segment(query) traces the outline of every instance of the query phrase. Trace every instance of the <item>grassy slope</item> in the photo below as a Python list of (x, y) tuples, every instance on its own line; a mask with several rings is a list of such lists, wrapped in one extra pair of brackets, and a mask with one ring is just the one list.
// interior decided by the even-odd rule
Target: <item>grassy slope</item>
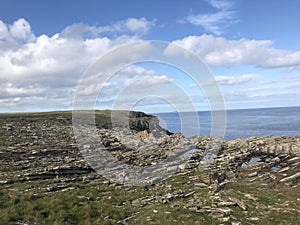
[[(0, 224), (15, 224), (17, 220), (36, 222), (44, 224), (113, 224), (112, 219), (116, 221), (121, 221), (129, 217), (128, 224), (182, 224), (181, 220), (186, 224), (195, 224), (196, 220), (200, 224), (219, 224), (220, 222), (209, 217), (207, 213), (203, 213), (190, 210), (180, 207), (189, 201), (190, 198), (176, 199), (168, 203), (157, 202), (141, 207), (132, 206), (130, 202), (138, 198), (147, 197), (157, 195), (164, 195), (168, 192), (164, 187), (171, 185), (174, 190), (181, 190), (185, 192), (195, 191), (195, 195), (208, 206), (212, 204), (208, 198), (208, 189), (194, 189), (192, 184), (187, 182), (188, 180), (186, 176), (175, 176), (156, 186), (132, 188), (120, 187), (116, 188), (114, 185), (110, 185), (103, 180), (90, 183), (70, 183), (68, 191), (45, 194), (34, 194), (36, 191), (29, 191), (32, 189), (45, 186), (48, 181), (36, 181), (28, 183), (21, 183), (12, 185), (8, 188), (0, 191)], [(289, 201), (300, 198), (299, 187), (293, 190), (286, 188), (279, 190), (269, 190), (263, 191), (259, 184), (249, 185), (241, 183), (235, 183), (227, 186), (226, 189), (219, 195), (224, 199), (232, 197), (241, 199), (247, 203), (247, 211), (243, 211), (238, 207), (234, 206), (229, 208), (233, 210), (232, 216), (244, 224), (298, 224), (299, 220), (299, 204), (294, 204), (290, 205)], [(254, 201), (245, 199), (245, 194), (251, 194), (258, 199)], [(260, 217), (259, 221), (250, 221), (245, 218)], [(25, 193), (20, 193), (19, 190), (30, 190)]]

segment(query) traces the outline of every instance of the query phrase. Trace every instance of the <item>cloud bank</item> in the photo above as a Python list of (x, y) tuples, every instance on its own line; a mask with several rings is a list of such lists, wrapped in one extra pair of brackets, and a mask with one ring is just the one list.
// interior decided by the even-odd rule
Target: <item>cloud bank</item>
[[(252, 65), (261, 68), (279, 68), (300, 69), (300, 51), (290, 51), (277, 49), (273, 47), (273, 41), (269, 40), (253, 40), (244, 38), (237, 40), (230, 40), (223, 37), (216, 37), (212, 35), (204, 34), (200, 36), (189, 36), (179, 40), (173, 41), (172, 43), (187, 49), (195, 53), (199, 56), (211, 67), (226, 67), (244, 65)], [(176, 54), (176, 52), (169, 52), (169, 54)]]
[[(52, 36), (44, 35), (37, 36), (33, 33), (29, 22), (22, 18), (11, 24), (7, 24), (0, 20), (0, 111), (20, 111), (27, 110), (31, 111), (55, 109), (71, 109), (77, 84), (88, 67), (107, 52), (119, 46), (139, 40), (143, 40), (142, 36), (148, 33), (155, 24), (155, 21), (150, 21), (144, 18), (130, 18), (105, 26), (92, 26), (85, 24), (74, 24), (67, 27), (60, 32)], [(292, 51), (276, 49), (271, 40), (256, 40), (244, 39), (232, 40), (212, 35), (203, 34), (199, 36), (189, 36), (179, 40), (174, 40), (173, 43), (190, 50), (198, 55), (212, 68), (231, 67), (247, 65), (265, 69), (280, 68), (296, 71), (300, 70), (300, 51)], [(168, 84), (175, 81), (163, 74), (156, 74), (155, 71), (136, 66), (127, 68), (118, 79), (102, 84), (90, 84), (99, 87), (105, 87), (105, 93), (108, 98), (113, 96), (126, 86), (131, 86), (133, 90), (141, 91), (163, 85), (166, 91)], [(216, 80), (220, 85), (231, 86), (247, 83), (255, 79), (257, 75), (248, 74), (237, 76), (216, 76)], [(223, 10), (231, 8), (227, 1), (209, 1), (217, 9)], [(177, 54), (170, 50), (167, 54)], [(86, 92), (90, 90), (87, 85)], [(178, 100), (178, 95), (173, 98)]]

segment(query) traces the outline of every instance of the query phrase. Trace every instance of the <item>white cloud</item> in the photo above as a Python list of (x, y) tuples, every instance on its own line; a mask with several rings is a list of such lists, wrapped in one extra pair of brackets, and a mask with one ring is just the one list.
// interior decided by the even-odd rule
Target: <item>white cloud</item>
[(154, 21), (148, 21), (144, 18), (137, 19), (135, 18), (128, 18), (126, 21), (122, 22), (121, 23), (121, 27), (123, 26), (132, 32), (139, 34), (146, 34), (155, 23)]
[(233, 4), (231, 2), (223, 0), (207, 0), (208, 3), (214, 8), (218, 9), (219, 11), (215, 13), (205, 14), (190, 15), (185, 18), (183, 22), (187, 22), (197, 26), (201, 26), (208, 32), (210, 32), (216, 35), (220, 35), (222, 34), (224, 29), (236, 21), (235, 19), (236, 11), (231, 10), (231, 8)]
[(133, 91), (132, 90), (133, 94), (136, 90), (144, 91), (145, 93), (145, 89), (150, 89), (152, 86), (157, 87), (157, 85), (169, 83), (172, 83), (172, 79), (168, 78), (166, 75), (162, 75), (160, 76), (145, 76), (141, 77), (139, 76), (125, 81), (125, 87), (131, 87)]
[(286, 76), (282, 76), (273, 78), (271, 79), (263, 80), (258, 83), (261, 85), (269, 85), (269, 84), (273, 85), (284, 84), (282, 83), (295, 84), (296, 83), (300, 84), (300, 74), (296, 76), (294, 75), (290, 76), (289, 75), (288, 80)]
[(7, 38), (9, 34), (8, 31), (7, 25), (2, 21), (0, 19), (0, 40), (3, 39)]
[[(137, 76), (143, 75), (144, 76), (148, 76), (155, 75), (155, 71), (153, 70), (147, 70), (144, 68), (140, 66), (135, 65), (131, 65), (129, 66), (128, 66), (123, 69), (122, 68), (122, 73), (118, 73), (122, 75), (116, 76), (119, 78), (117, 79), (122, 78), (124, 79), (124, 73), (126, 78)], [(116, 75), (118, 75), (117, 73)]]
[(166, 77), (155, 76), (155, 70), (147, 70), (140, 66), (134, 65), (130, 65), (121, 70), (109, 77), (109, 79), (103, 83), (95, 83), (95, 80), (97, 80), (98, 75), (87, 79), (84, 85), (84, 90), (80, 94), (87, 96), (95, 96), (101, 89), (101, 97), (108, 98), (112, 98), (119, 94), (123, 89), (130, 88), (132, 91), (132, 93), (138, 93), (142, 92), (147, 88), (149, 89), (153, 85), (160, 83), (158, 82), (164, 83), (166, 79), (163, 79)]
[(154, 70), (147, 70), (140, 66), (134, 65), (130, 65), (112, 76), (104, 85), (103, 90), (102, 96), (107, 97), (111, 97), (119, 94), (122, 92), (129, 94), (134, 95), (138, 98), (138, 94), (153, 93), (159, 94), (161, 91), (161, 85), (166, 85), (170, 84), (175, 81), (165, 75), (157, 75)]
[(92, 37), (96, 37), (99, 33), (97, 27), (88, 25), (83, 23), (75, 23), (69, 26), (68, 26), (64, 29), (58, 34), (60, 38), (67, 38), (69, 39), (74, 38), (72, 39), (80, 38), (84, 38), (84, 36)]
[(139, 36), (143, 35), (149, 32), (150, 29), (155, 25), (155, 21), (148, 21), (147, 19), (143, 18), (138, 18), (140, 19), (134, 18), (128, 18), (128, 19), (120, 21), (108, 26), (100, 27), (99, 30), (101, 32), (131, 32)]
[(245, 75), (233, 76), (216, 76), (215, 79), (216, 82), (221, 85), (234, 85), (238, 84), (247, 83), (258, 77), (258, 75), (254, 74), (243, 74)]
[(221, 10), (225, 10), (230, 9), (233, 5), (233, 3), (228, 1), (220, 0), (206, 0), (210, 5), (216, 8)]
[(87, 41), (73, 40), (61, 38), (49, 37), (45, 35), (41, 35), (34, 43), (28, 43), (16, 50), (9, 50), (0, 55), (0, 73), (13, 80), (20, 79), (26, 79), (39, 77), (42, 80), (50, 76), (78, 77), (83, 70), (84, 66), (88, 65), (94, 59), (102, 55), (110, 49), (113, 42), (109, 41), (105, 38), (99, 38), (94, 40), (94, 46), (90, 45)]
[[(217, 37), (205, 34), (200, 36), (189, 36), (173, 42), (172, 43), (183, 47), (193, 52), (202, 58), (209, 66), (216, 67), (228, 66), (247, 65), (253, 65), (262, 68), (277, 68), (286, 67), (295, 69), (300, 68), (300, 51), (291, 51), (275, 49), (271, 40), (252, 40), (248, 39), (230, 40), (223, 37)], [(176, 54), (178, 53), (170, 50), (167, 54)]]
[(35, 35), (32, 33), (30, 24), (24, 19), (22, 18), (20, 18), (11, 25), (9, 29), (10, 33), (12, 37), (18, 40), (26, 41), (32, 41), (35, 39)]
[[(10, 110), (19, 110), (28, 107), (31, 99), (31, 104), (41, 108), (47, 109), (66, 105), (71, 106), (74, 98), (74, 91), (78, 82), (87, 68), (99, 58), (116, 47), (139, 40), (135, 32), (146, 33), (150, 27), (150, 22), (145, 19), (135, 19), (131, 18), (125, 21), (118, 22), (118, 32), (127, 31), (133, 32), (131, 36), (121, 35), (114, 38), (104, 37), (99, 37), (99, 32), (104, 27), (95, 27), (82, 24), (69, 26), (61, 32), (50, 37), (46, 35), (42, 35), (37, 37), (32, 33), (30, 24), (24, 19), (19, 19), (11, 25), (6, 24), (0, 21), (0, 101), (1, 99), (0, 111), (7, 111), (7, 108), (12, 107)], [(151, 75), (154, 71), (147, 71), (140, 68), (135, 68), (137, 74)], [(116, 30), (116, 25), (112, 25), (111, 30)], [(94, 84), (99, 89), (103, 84)], [(133, 69), (127, 73), (135, 73)]]
[[(245, 74), (241, 75), (227, 76), (222, 75), (214, 76), (215, 77), (202, 84), (202, 85), (206, 86), (217, 85), (230, 85), (230, 86), (239, 84), (243, 84), (248, 83), (256, 78), (260, 77), (259, 76), (258, 74)], [(191, 88), (200, 88), (194, 83), (189, 86)]]
[(300, 84), (299, 80), (296, 76), (289, 79), (285, 76), (274, 78), (273, 82), (250, 82), (243, 86), (243, 89), (238, 85), (223, 89), (223, 94), (227, 105), (234, 108), (246, 107), (266, 107), (297, 105), (300, 99), (299, 92)]
[(64, 29), (59, 35), (60, 37), (67, 38), (84, 38), (82, 39), (91, 38), (95, 38), (99, 36), (100, 35), (107, 33), (117, 33), (115, 32), (124, 33), (131, 33), (135, 35), (140, 36), (147, 34), (151, 28), (155, 25), (155, 21), (148, 21), (147, 19), (143, 18), (127, 18), (129, 19), (119, 21), (110, 25), (97, 27), (95, 26), (90, 26), (86, 24), (82, 23), (76, 23), (69, 26)]
[(188, 22), (194, 25), (201, 26), (207, 31), (217, 35), (221, 35), (222, 33), (222, 28), (223, 30), (224, 26), (228, 26), (228, 23), (225, 21), (231, 19), (233, 16), (233, 12), (221, 11), (220, 12), (212, 14), (208, 14), (192, 15), (188, 16), (186, 19)]

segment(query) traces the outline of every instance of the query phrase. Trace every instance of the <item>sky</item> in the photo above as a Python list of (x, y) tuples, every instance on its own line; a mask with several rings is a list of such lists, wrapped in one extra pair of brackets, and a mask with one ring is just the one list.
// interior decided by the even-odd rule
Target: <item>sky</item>
[[(212, 109), (214, 95), (210, 99), (207, 87), (214, 85), (220, 89), (224, 106), (228, 109), (300, 106), (300, 28), (299, 0), (280, 1), (268, 0), (261, 1), (233, 0), (188, 0), (184, 1), (132, 0), (73, 1), (69, 0), (1, 0), (0, 5), (0, 112), (67, 110), (73, 109), (79, 86), (84, 89), (85, 97), (91, 98), (95, 108), (134, 109), (150, 112), (183, 111)], [(97, 61), (104, 58), (113, 51), (119, 51), (120, 47), (139, 42), (145, 47), (151, 40), (156, 40), (178, 46), (198, 57), (206, 67), (197, 76), (210, 72), (212, 76), (198, 86), (192, 76), (174, 66), (156, 62), (137, 62), (122, 68), (105, 80), (84, 76)], [(126, 51), (125, 56), (132, 57), (132, 51)]]

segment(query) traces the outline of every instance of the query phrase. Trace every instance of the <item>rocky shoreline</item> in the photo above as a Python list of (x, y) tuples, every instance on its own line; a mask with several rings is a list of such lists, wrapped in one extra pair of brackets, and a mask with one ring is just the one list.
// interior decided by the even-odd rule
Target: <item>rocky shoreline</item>
[[(98, 111), (96, 115), (97, 133), (102, 145), (119, 161), (125, 164), (148, 167), (157, 163), (169, 157), (180, 154), (186, 160), (177, 167), (176, 174), (171, 178), (157, 183), (152, 181), (148, 185), (141, 187), (128, 187), (108, 180), (97, 173), (86, 160), (82, 151), (93, 151), (93, 145), (88, 134), (84, 143), (77, 144), (72, 125), (72, 116), (70, 112), (62, 112), (27, 114), (2, 114), (0, 122), (0, 185), (3, 196), (9, 196), (30, 193), (37, 196), (52, 195), (63, 192), (67, 193), (76, 190), (76, 186), (83, 183), (87, 189), (96, 186), (116, 191), (124, 191), (128, 193), (128, 198), (117, 205), (111, 204), (118, 210), (125, 210), (133, 207), (133, 213), (116, 219), (108, 213), (101, 218), (104, 224), (135, 224), (144, 220), (148, 223), (157, 224), (156, 215), (160, 211), (154, 208), (165, 207), (169, 209), (186, 210), (180, 216), (187, 216), (186, 220), (194, 220), (194, 213), (200, 213), (199, 224), (202, 217), (207, 224), (259, 224), (266, 216), (267, 211), (271, 217), (275, 213), (296, 217), (295, 221), (300, 218), (300, 136), (290, 137), (254, 137), (229, 141), (208, 137), (192, 137), (186, 138), (179, 134), (172, 134), (159, 126), (157, 118), (140, 112), (121, 112), (120, 117), (130, 115), (129, 123), (127, 118), (127, 128), (121, 124), (112, 124), (110, 119), (110, 111)], [(47, 224), (47, 217), (44, 223), (40, 221), (26, 221), (26, 217), (21, 216), (10, 220), (11, 224)], [(266, 191), (277, 193), (285, 201), (270, 200), (263, 202), (265, 197), (260, 194)], [(100, 200), (110, 202), (108, 194), (101, 196)], [(148, 212), (152, 213), (140, 219), (140, 214)], [(164, 215), (172, 216), (174, 212), (164, 211)], [(207, 158), (207, 150), (215, 156)], [(287, 219), (286, 224), (297, 224)], [(0, 210), (4, 212), (7, 209), (3, 206)], [(295, 198), (290, 198), (290, 191)], [(143, 190), (137, 195), (138, 190)]]

